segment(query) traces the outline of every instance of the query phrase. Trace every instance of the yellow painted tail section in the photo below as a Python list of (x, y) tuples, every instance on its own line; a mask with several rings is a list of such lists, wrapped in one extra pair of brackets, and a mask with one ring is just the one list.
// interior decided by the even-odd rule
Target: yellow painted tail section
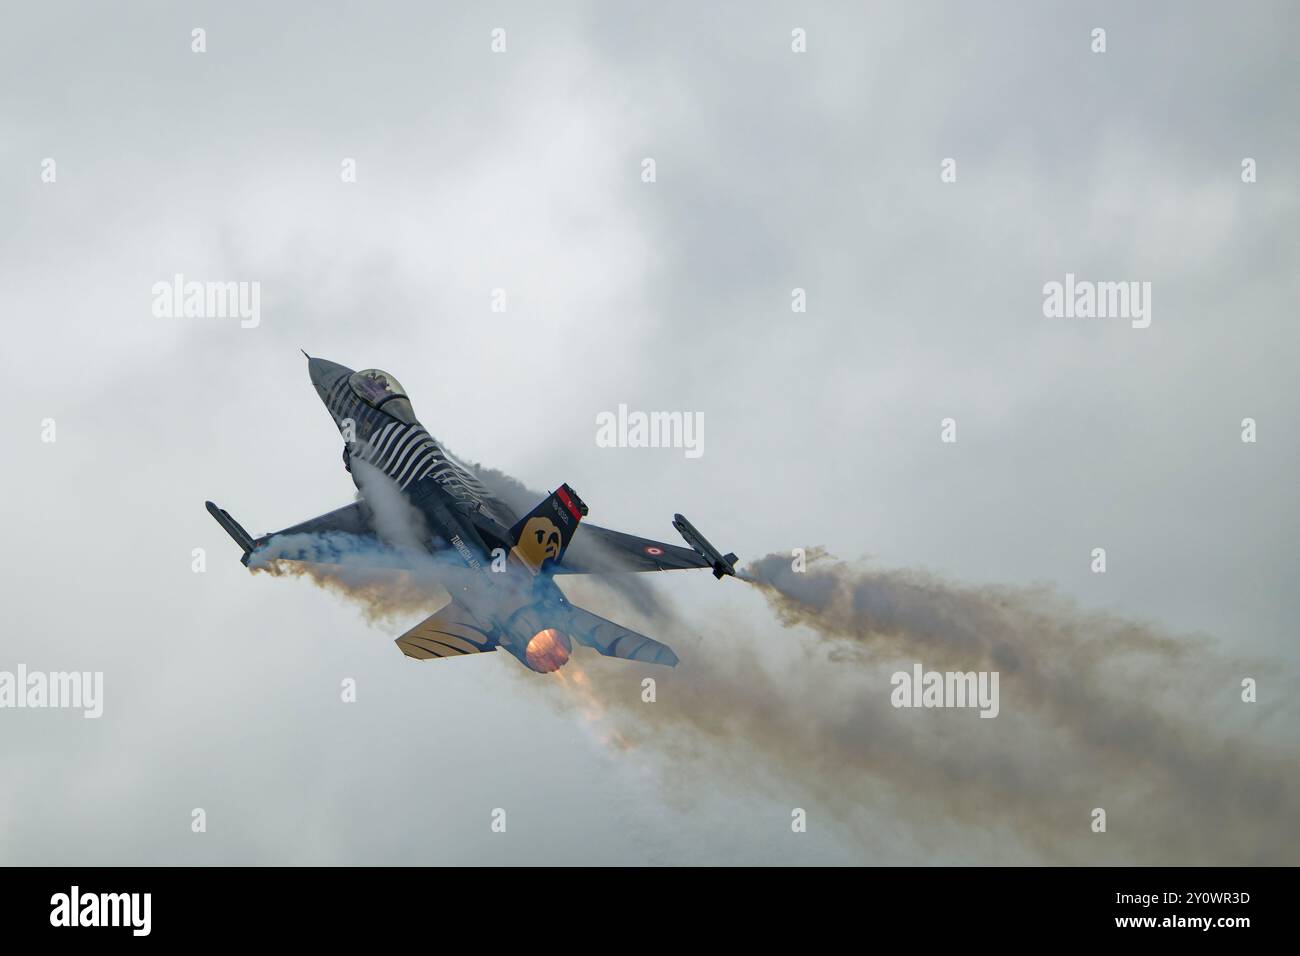
[(468, 610), (454, 601), (396, 639), (396, 643), (407, 656), (421, 660), (458, 656), (491, 651), (495, 648), (477, 620)]
[(512, 547), (509, 556), (535, 574), (548, 562), (559, 563), (582, 518), (587, 512), (587, 507), (566, 483), (545, 499), (531, 512), (517, 523), (511, 531)]

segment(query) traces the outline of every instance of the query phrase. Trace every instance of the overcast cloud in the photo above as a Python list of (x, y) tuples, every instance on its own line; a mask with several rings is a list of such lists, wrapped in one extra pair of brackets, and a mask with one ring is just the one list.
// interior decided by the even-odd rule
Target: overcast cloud
[[(0, 274), (6, 390), (2, 669), (104, 671), (104, 717), (69, 711), (0, 710), (0, 863), (944, 862), (1061, 860), (1002, 819), (897, 817), (864, 786), (861, 815), (827, 796), (814, 752), (793, 777), (738, 739), (619, 744), (572, 687), (527, 672), (505, 655), (416, 664), (391, 643), (414, 619), (378, 621), (306, 580), (250, 575), (202, 503), (212, 497), (258, 535), (351, 501), (337, 433), (310, 384), (299, 348), (355, 368), (384, 367), (405, 384), (423, 424), (455, 453), (543, 489), (570, 482), (600, 525), (669, 540), (675, 510), (745, 560), (807, 546), (974, 585), (1053, 586), (1064, 598), (1214, 649), (1187, 688), (1233, 716), (1186, 729), (1276, 747), (1276, 766), (1294, 767), (1296, 641), (1300, 392), (1295, 385), (1300, 301), (1296, 9), (1292, 3), (954, 3), (373, 4), (41, 3), (10, 10), (0, 40)], [(782, 670), (809, 633), (778, 624), (762, 595), (738, 582), (684, 573), (643, 582), (668, 607), (653, 633), (682, 654), (655, 707), (672, 708), (671, 683), (698, 659), (789, 676), (781, 701), (816, 693), (833, 668)], [(595, 416), (619, 406), (704, 413), (704, 453), (596, 447)], [(1151, 282), (1152, 322), (1044, 318), (1042, 286), (1065, 277)], [(173, 277), (261, 283), (261, 322), (153, 316), (151, 286)], [(717, 780), (691, 776), (701, 757), (721, 748), (751, 772)], [(1242, 677), (1259, 679), (1259, 705), (1236, 703)], [(790, 834), (791, 807), (809, 809), (809, 833)], [(489, 832), (492, 808), (509, 809), (508, 834)], [(1107, 29), (1107, 52), (1090, 51), (1092, 28)], [(1257, 160), (1258, 182), (1241, 182), (1242, 158)], [(958, 442), (940, 442), (942, 419), (956, 419)], [(1107, 573), (1089, 570), (1095, 547), (1107, 548)], [(206, 29), (207, 53), (190, 52), (193, 28)], [(939, 181), (944, 158), (957, 159), (957, 182)], [(792, 29), (807, 30), (807, 53), (791, 52)], [(357, 681), (357, 703), (339, 701), (344, 678)], [(792, 289), (806, 289), (807, 313), (791, 312)], [(507, 53), (490, 52), (495, 27), (506, 29)], [(344, 158), (356, 159), (357, 183), (340, 181)], [(1257, 421), (1258, 442), (1240, 441), (1245, 417)], [(191, 810), (202, 807), (208, 832), (191, 833)], [(192, 572), (192, 549), (206, 548), (206, 573)], [(646, 671), (626, 665), (631, 700)], [(507, 290), (508, 311), (491, 311), (493, 289)]]

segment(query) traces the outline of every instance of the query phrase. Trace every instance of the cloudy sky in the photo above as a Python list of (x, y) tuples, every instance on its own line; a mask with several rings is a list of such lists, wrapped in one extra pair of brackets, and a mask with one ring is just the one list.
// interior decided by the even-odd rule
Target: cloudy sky
[[(1067, 601), (1212, 642), (1237, 676), (1261, 676), (1261, 698), (1294, 694), (1300, 536), (1296, 301), (1300, 299), (1296, 11), (1289, 3), (434, 4), (84, 3), (36, 3), (11, 12), (0, 38), (0, 258), (6, 392), (2, 669), (103, 671), (105, 714), (0, 709), (0, 863), (592, 863), (1041, 861), (1032, 848), (999, 849), (979, 819), (943, 832), (873, 809), (868, 827), (818, 803), (816, 781), (766, 765), (747, 777), (689, 783), (706, 744), (686, 734), (662, 751), (611, 746), (608, 730), (557, 681), (529, 674), (508, 657), (416, 664), (391, 644), (413, 620), (377, 621), (304, 581), (250, 576), (202, 503), (212, 497), (257, 535), (351, 501), (337, 433), (310, 385), (299, 348), (355, 368), (385, 367), (404, 383), (425, 426), (454, 452), (546, 489), (569, 481), (599, 524), (670, 541), (675, 510), (744, 559), (809, 546), (976, 585), (1051, 586)], [(662, 575), (647, 584), (690, 628), (654, 636), (705, 659), (715, 630), (759, 661), (781, 661), (786, 632), (751, 588), (703, 575)], [(703, 413), (705, 453), (596, 447), (595, 417), (618, 406)], [(1084, 279), (1151, 283), (1151, 323), (1043, 316), (1043, 286), (1071, 272)], [(261, 321), (154, 316), (151, 287), (179, 273), (189, 279), (261, 283)], [(790, 834), (793, 806), (810, 808), (809, 833)], [(488, 829), (495, 807), (509, 810), (507, 834)], [(339, 701), (344, 678), (357, 681), (357, 703)], [(193, 808), (206, 810), (207, 833), (190, 832)], [(1108, 552), (1105, 575), (1089, 568), (1096, 547)], [(744, 736), (706, 746), (747, 753)], [(956, 443), (940, 441), (943, 419), (956, 420)], [(1257, 442), (1242, 442), (1242, 419), (1256, 420)]]

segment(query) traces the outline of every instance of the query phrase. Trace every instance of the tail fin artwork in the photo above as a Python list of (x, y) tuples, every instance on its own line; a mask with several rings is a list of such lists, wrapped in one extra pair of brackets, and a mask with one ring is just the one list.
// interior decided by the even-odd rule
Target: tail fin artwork
[(567, 484), (563, 484), (511, 529), (510, 536), (513, 543), (511, 555), (534, 573), (539, 572), (546, 561), (559, 563), (582, 518), (588, 513), (588, 508)]

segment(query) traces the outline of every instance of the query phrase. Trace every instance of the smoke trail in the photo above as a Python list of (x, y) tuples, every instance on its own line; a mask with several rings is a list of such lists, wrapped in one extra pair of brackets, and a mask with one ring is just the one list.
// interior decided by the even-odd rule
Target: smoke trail
[(431, 614), (450, 601), (450, 595), (438, 580), (439, 561), (386, 547), (372, 540), (338, 532), (308, 534), (278, 535), (253, 554), (248, 566), (250, 571), (280, 577), (300, 577), (356, 604), (371, 624), (390, 625), (414, 614)]
[(428, 555), (427, 543), (431, 536), (422, 514), (406, 499), (397, 483), (377, 467), (357, 455), (351, 459), (351, 468), (360, 496), (367, 505), (371, 522), (380, 539), (396, 550), (412, 555)]
[(394, 481), (378, 469), (358, 457), (352, 459), (351, 466), (368, 519), (378, 539), (337, 532), (325, 532), (276, 535), (250, 558), (249, 570), (273, 575), (305, 577), (327, 590), (355, 602), (372, 624), (390, 624), (410, 614), (431, 614), (450, 601), (450, 595), (439, 581), (439, 570), (459, 563), (447, 556), (431, 554), (426, 545), (431, 536), (420, 512), (405, 498)]
[[(871, 847), (874, 829), (907, 820), (928, 859), (1014, 862), (1273, 863), (1300, 861), (1300, 773), (1292, 740), (1269, 740), (1271, 708), (1239, 702), (1241, 670), (1216, 656), (1209, 640), (1176, 638), (1146, 625), (1084, 610), (1044, 589), (964, 588), (918, 572), (873, 570), (816, 556), (805, 572), (795, 572), (788, 557), (771, 554), (744, 569), (786, 629), (784, 643), (772, 628), (738, 639), (714, 626), (673, 673), (658, 674), (659, 703), (644, 707), (615, 664), (587, 665), (588, 685), (607, 707), (607, 717), (633, 745), (666, 753), (680, 775), (682, 760), (715, 781), (758, 781), (828, 810)], [(1001, 714), (980, 720), (972, 710), (899, 710), (890, 704), (893, 671), (909, 671), (915, 662), (930, 670), (995, 670), (1001, 673)], [(1107, 813), (1106, 833), (1091, 832), (1094, 807)], [(809, 643), (791, 643), (794, 634), (812, 635)]]
[[(788, 557), (773, 554), (748, 564), (742, 575), (766, 603), (746, 608), (743, 593), (709, 616), (709, 631), (694, 641), (673, 607), (637, 574), (564, 580), (573, 601), (676, 646), (683, 662), (672, 672), (587, 655), (576, 658), (558, 682), (520, 672), (521, 685), (549, 696), (565, 687), (568, 702), (604, 725), (599, 736), (632, 759), (652, 760), (670, 781), (688, 779), (690, 787), (759, 788), (835, 821), (871, 861), (890, 851), (890, 862), (1300, 863), (1300, 771), (1294, 741), (1278, 732), (1295, 719), (1277, 705), (1240, 703), (1240, 680), (1259, 671), (1224, 659), (1208, 638), (1169, 635), (1152, 626), (1080, 608), (1045, 588), (963, 587), (920, 572), (867, 568), (812, 553), (806, 571), (794, 571)], [(319, 564), (264, 558), (259, 569), (304, 575), (358, 603), (373, 622), (433, 611), (448, 599), (436, 582), (441, 559), (344, 535), (275, 538), (280, 555), (315, 559)], [(929, 671), (997, 671), (1002, 679), (1000, 715), (986, 721), (971, 710), (898, 709), (891, 705), (892, 675), (917, 664)], [(480, 479), (518, 511), (542, 497), (498, 472), (475, 467)], [(650, 675), (659, 683), (656, 703), (642, 702), (640, 681)], [(909, 842), (900, 851), (879, 835), (903, 829)], [(1093, 809), (1106, 810), (1106, 833), (1092, 833)], [(402, 510), (394, 509), (392, 540), (404, 540)], [(1285, 677), (1273, 671), (1271, 699), (1282, 699)]]

